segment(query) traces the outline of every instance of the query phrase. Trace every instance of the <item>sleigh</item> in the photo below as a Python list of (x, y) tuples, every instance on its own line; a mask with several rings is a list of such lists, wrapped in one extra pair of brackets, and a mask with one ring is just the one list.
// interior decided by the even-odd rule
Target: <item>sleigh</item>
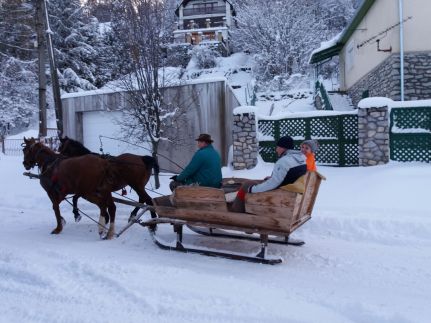
[[(142, 210), (119, 234), (121, 234), (134, 223), (138, 223), (143, 226), (149, 228), (152, 238), (156, 245), (163, 249), (175, 251), (186, 252), (268, 264), (276, 264), (282, 262), (282, 258), (267, 256), (268, 243), (273, 243), (299, 246), (305, 242), (290, 239), (290, 234), (310, 219), (321, 181), (325, 178), (317, 172), (310, 172), (303, 176), (304, 184), (302, 189), (289, 190), (283, 187), (269, 192), (247, 194), (245, 202), (246, 213), (230, 212), (225, 197), (225, 193), (242, 184), (240, 182), (224, 181), (229, 183), (219, 189), (195, 186), (186, 186), (178, 187), (172, 195), (159, 197), (153, 199), (154, 206), (145, 206)], [(184, 225), (196, 233), (216, 238), (225, 238), (249, 240), (260, 242), (260, 251), (256, 254), (235, 253), (190, 246), (183, 241), (183, 231)], [(171, 224), (176, 235), (176, 240), (172, 243), (167, 243), (158, 236), (157, 225)], [(139, 218), (148, 209), (153, 211), (154, 218), (144, 221)]]

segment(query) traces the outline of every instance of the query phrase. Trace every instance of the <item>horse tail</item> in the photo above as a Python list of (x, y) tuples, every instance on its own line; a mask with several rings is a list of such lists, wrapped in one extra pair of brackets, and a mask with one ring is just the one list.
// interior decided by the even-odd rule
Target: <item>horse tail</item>
[(159, 166), (155, 158), (151, 156), (142, 156), (142, 159), (145, 164), (147, 167), (147, 169), (153, 168), (155, 174), (158, 175), (160, 170)]

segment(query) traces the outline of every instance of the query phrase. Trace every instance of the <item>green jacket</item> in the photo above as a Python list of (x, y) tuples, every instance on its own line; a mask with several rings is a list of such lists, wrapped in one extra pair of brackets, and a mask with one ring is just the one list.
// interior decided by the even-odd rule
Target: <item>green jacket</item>
[(218, 153), (210, 143), (209, 145), (198, 150), (194, 155), (192, 159), (185, 169), (177, 176), (177, 181), (187, 184), (196, 184), (209, 187), (220, 188), (222, 179), (221, 166), (221, 159)]

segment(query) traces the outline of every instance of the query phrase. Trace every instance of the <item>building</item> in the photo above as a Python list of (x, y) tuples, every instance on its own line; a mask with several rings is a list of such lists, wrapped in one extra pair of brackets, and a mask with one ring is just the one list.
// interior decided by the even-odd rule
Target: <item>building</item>
[(364, 0), (351, 21), (341, 34), (312, 53), (310, 60), (318, 72), (320, 66), (335, 56), (339, 55), (339, 72), (340, 90), (348, 92), (355, 106), (363, 97), (374, 96), (381, 96), (390, 98), (394, 100), (414, 100), (431, 98), (431, 36), (429, 38), (431, 5), (431, 0)]
[(181, 44), (186, 43), (194, 45), (203, 44), (207, 44), (221, 46), (224, 52), (228, 53), (232, 52), (229, 45), (229, 30), (233, 25), (233, 16), (235, 16), (234, 8), (229, 0), (182, 0), (175, 12), (178, 17), (177, 29), (174, 32), (175, 44)]

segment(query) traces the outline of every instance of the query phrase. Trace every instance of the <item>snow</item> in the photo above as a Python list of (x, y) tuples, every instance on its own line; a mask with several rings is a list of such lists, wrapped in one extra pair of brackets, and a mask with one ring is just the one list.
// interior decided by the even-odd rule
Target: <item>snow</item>
[[(74, 223), (71, 206), (63, 201), (61, 211), (68, 223), (60, 235), (49, 234), (56, 224), (48, 197), (37, 181), (23, 176), (22, 157), (0, 156), (0, 177), (2, 181), (0, 200), (0, 224), (2, 231), (0, 238), (0, 301), (1, 322), (269, 322), (428, 322), (431, 312), (429, 305), (431, 280), (429, 269), (431, 265), (431, 209), (428, 203), (431, 166), (424, 163), (390, 163), (384, 166), (339, 168), (319, 166), (319, 171), (327, 177), (317, 198), (312, 219), (294, 233), (292, 237), (307, 241), (303, 247), (270, 245), (269, 254), (282, 256), (285, 261), (281, 265), (270, 266), (161, 250), (153, 244), (147, 231), (136, 225), (119, 238), (109, 241), (99, 241), (95, 224), (85, 217), (78, 223)], [(210, 239), (185, 231), (184, 240), (206, 247), (223, 248), (240, 252), (257, 251), (259, 245), (249, 242)], [(260, 160), (256, 169), (240, 171), (223, 168), (224, 176), (260, 178), (270, 174), (273, 165)], [(125, 225), (130, 208), (117, 206), (117, 231)], [(92, 217), (97, 217), (97, 207), (80, 200), (80, 208)], [(159, 231), (168, 242), (175, 237), (168, 226)], [(169, 176), (162, 176), (160, 193), (168, 193)]]
[(430, 107), (431, 109), (431, 100), (429, 99), (427, 100), (421, 100), (403, 101), (393, 101), (393, 102), (390, 107), (392, 108), (403, 107)]
[(399, 108), (420, 107), (424, 107), (431, 108), (431, 99), (425, 100), (400, 101), (394, 101), (388, 98), (384, 97), (371, 97), (363, 99), (358, 103), (358, 108), (362, 108), (383, 107), (386, 106), (390, 108)]
[(311, 52), (309, 61), (311, 61), (311, 57), (315, 54), (319, 52), (323, 51), (332, 47), (335, 46), (340, 39), (342, 34), (344, 30), (338, 34), (328, 41), (321, 42), (320, 47), (316, 49)]
[(394, 101), (388, 98), (384, 97), (370, 97), (368, 98), (362, 99), (358, 104), (358, 108), (364, 109), (371, 108), (375, 108), (388, 106), (388, 107), (392, 105)]

